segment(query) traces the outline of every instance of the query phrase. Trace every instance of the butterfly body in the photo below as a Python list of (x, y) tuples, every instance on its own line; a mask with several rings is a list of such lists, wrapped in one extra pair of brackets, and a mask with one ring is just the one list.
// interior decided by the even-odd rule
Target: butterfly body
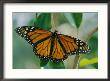
[(74, 54), (85, 53), (89, 52), (90, 50), (87, 44), (82, 41), (78, 39), (67, 35), (60, 34), (59, 35), (57, 31), (53, 32), (48, 31), (41, 29), (36, 29), (35, 27), (29, 26), (24, 26), (16, 28), (16, 32), (22, 37), (26, 39), (25, 40), (33, 46), (33, 50), (35, 54), (36, 55), (37, 55), (41, 58), (47, 60), (51, 59), (53, 62), (57, 62), (62, 61), (66, 59), (67, 59), (68, 55)]

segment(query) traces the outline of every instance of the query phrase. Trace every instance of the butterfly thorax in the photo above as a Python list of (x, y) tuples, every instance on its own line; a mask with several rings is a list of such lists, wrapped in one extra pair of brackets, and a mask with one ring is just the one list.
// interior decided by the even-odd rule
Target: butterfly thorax
[(52, 33), (52, 38), (54, 38), (58, 36), (57, 32), (59, 31), (54, 30), (56, 31)]

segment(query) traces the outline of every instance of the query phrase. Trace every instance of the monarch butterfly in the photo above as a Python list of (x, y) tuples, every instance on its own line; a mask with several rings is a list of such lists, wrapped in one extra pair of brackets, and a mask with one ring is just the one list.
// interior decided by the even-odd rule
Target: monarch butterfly
[(52, 32), (46, 30), (40, 29), (36, 29), (35, 27), (31, 26), (23, 26), (21, 27), (16, 28), (16, 31), (20, 36), (26, 38), (24, 39), (28, 41), (28, 43), (30, 43), (33, 47), (33, 52), (36, 53), (34, 54), (39, 56), (39, 57), (44, 59), (47, 60), (51, 59), (53, 62), (57, 62), (62, 61), (66, 59), (67, 59), (68, 55), (74, 54), (85, 53), (89, 52), (90, 50), (88, 45), (84, 42), (78, 39), (67, 35), (59, 34), (56, 32), (58, 31)]

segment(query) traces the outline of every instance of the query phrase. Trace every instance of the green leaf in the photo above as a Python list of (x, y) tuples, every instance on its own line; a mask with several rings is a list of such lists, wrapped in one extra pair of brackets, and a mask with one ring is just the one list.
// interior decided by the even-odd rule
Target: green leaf
[(55, 62), (49, 61), (46, 67), (44, 68), (53, 69), (64, 69), (65, 67), (63, 62), (57, 62), (59, 63)]
[(40, 60), (40, 66), (43, 67), (46, 65), (47, 65), (47, 64), (49, 60), (41, 59)]
[(72, 13), (72, 16), (73, 18), (77, 28), (79, 28), (82, 21), (82, 13)]
[(65, 13), (63, 14), (66, 19), (68, 22), (70, 24), (74, 27), (76, 27), (72, 14), (73, 13)]
[(89, 41), (89, 47), (90, 45), (91, 53), (92, 53), (96, 52), (98, 49), (98, 38), (94, 36), (90, 38)]
[(45, 29), (46, 30), (50, 30), (51, 28), (51, 14), (49, 13), (42, 13), (38, 15), (36, 13), (36, 18), (34, 24), (35, 27), (38, 28)]
[(98, 63), (94, 63), (93, 65), (97, 70), (98, 68)]
[(96, 58), (94, 57), (98, 56), (98, 33), (97, 32), (95, 33), (94, 34), (88, 41), (88, 43), (90, 50), (91, 50), (89, 54), (82, 54), (81, 57), (84, 58), (91, 59), (92, 58)]
[(83, 67), (90, 64), (98, 63), (98, 58), (96, 56), (95, 58), (89, 59), (83, 58), (85, 59), (80, 60), (80, 67)]

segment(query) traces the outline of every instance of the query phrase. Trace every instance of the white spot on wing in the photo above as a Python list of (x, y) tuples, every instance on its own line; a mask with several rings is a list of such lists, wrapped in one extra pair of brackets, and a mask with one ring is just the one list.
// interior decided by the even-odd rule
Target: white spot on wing
[(33, 29), (34, 29), (34, 27), (30, 28)]
[(26, 32), (25, 30), (24, 34), (28, 33)]
[(32, 31), (31, 29), (30, 31)]
[(25, 29), (28, 30), (28, 28)]

